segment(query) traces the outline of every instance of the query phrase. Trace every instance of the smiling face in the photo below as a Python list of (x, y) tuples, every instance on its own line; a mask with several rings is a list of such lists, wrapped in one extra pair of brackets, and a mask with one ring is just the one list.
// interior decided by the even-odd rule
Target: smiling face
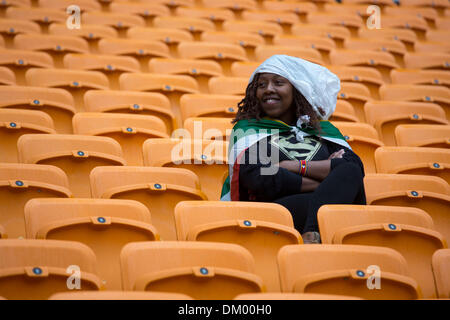
[(257, 83), (256, 96), (265, 114), (270, 117), (284, 121), (286, 123), (291, 124), (295, 119), (295, 110), (293, 106), (294, 94), (294, 88), (290, 82), (284, 77), (270, 73), (261, 73)]

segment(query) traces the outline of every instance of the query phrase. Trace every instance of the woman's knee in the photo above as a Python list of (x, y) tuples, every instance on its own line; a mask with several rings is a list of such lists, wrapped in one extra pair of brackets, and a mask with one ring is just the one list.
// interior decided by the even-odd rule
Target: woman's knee
[(341, 164), (337, 167), (342, 173), (343, 177), (347, 180), (356, 181), (362, 181), (363, 179), (363, 174), (361, 168), (356, 164), (349, 162)]

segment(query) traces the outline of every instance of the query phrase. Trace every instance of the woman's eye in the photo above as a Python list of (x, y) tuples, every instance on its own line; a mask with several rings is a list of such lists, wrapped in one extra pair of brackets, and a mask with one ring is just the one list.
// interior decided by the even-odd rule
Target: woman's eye
[(264, 87), (265, 85), (265, 83), (259, 83), (258, 86), (260, 88)]

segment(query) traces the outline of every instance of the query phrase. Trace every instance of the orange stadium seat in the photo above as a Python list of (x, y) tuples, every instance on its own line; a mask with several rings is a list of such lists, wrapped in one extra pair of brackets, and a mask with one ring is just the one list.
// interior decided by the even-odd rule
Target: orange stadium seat
[(345, 39), (349, 38), (351, 36), (350, 32), (347, 28), (343, 26), (322, 24), (317, 24), (305, 23), (303, 24), (296, 24), (292, 26), (291, 31), (293, 35), (301, 36), (305, 36), (305, 34), (309, 36), (314, 36), (326, 38), (333, 40), (336, 44), (337, 48), (342, 48)]
[(306, 16), (309, 14), (318, 10), (316, 4), (309, 2), (302, 2), (300, 3), (292, 1), (263, 1), (262, 4), (262, 8), (266, 11), (284, 11), (294, 13), (299, 17), (301, 21), (306, 21)]
[(41, 111), (13, 109), (0, 108), (0, 144), (1, 148), (0, 157), (0, 162), (18, 163), (17, 141), (21, 135), (33, 133), (48, 133), (46, 134), (56, 133), (54, 129), (53, 122), (50, 116)]
[(404, 57), (405, 67), (409, 69), (430, 69), (443, 70), (448, 71), (450, 67), (450, 53), (444, 53), (436, 52), (432, 53), (426, 52), (407, 52)]
[(448, 32), (441, 30), (428, 30), (428, 31), (426, 34), (426, 39), (429, 41), (450, 41), (450, 36), (448, 33)]
[(347, 39), (344, 43), (344, 48), (351, 50), (369, 50), (387, 52), (393, 55), (396, 61), (399, 65), (403, 65), (403, 57), (407, 50), (405, 45), (401, 41), (388, 39), (355, 39)]
[(75, 197), (90, 197), (91, 193), (89, 185), (89, 173), (94, 167), (108, 165), (126, 165), (125, 161), (122, 157), (122, 151), (119, 143), (113, 139), (108, 137), (101, 137), (74, 135), (38, 134), (28, 134), (20, 137), (18, 141), (19, 160), (21, 163), (36, 164), (47, 164), (56, 166), (62, 169), (68, 175), (70, 188)]
[(227, 154), (228, 143), (217, 140), (199, 140), (177, 139), (155, 139), (146, 140), (143, 147), (144, 157), (144, 164), (147, 166), (184, 168), (193, 171), (200, 179), (201, 190), (206, 194), (208, 200), (219, 200), (222, 186), (228, 172), (228, 152)]
[(417, 124), (413, 125), (398, 125), (395, 129), (395, 136), (398, 146), (424, 147), (445, 148), (450, 148), (450, 125), (422, 125)]
[(262, 62), (267, 59), (273, 55), (278, 54), (283, 54), (292, 56), (300, 58), (323, 66), (324, 62), (320, 53), (318, 50), (310, 48), (305, 48), (289, 46), (271, 45), (261, 45), (255, 48), (255, 61)]
[(402, 174), (413, 174), (438, 176), (450, 183), (450, 149), (418, 147), (380, 147), (375, 152), (375, 157), (377, 172), (379, 173)]
[(191, 135), (190, 139), (223, 140), (229, 140), (229, 136), (230, 136), (233, 125), (230, 118), (199, 117), (193, 117), (185, 119), (183, 128), (187, 130)]
[(95, 12), (86, 12), (82, 14), (81, 19), (81, 23), (103, 25), (109, 26), (115, 28), (118, 32), (120, 36), (124, 36), (128, 28), (140, 26), (140, 27), (144, 27), (146, 24), (144, 18), (139, 16), (125, 13), (121, 13), (103, 12), (97, 11)]
[(170, 58), (170, 52), (167, 45), (159, 41), (136, 40), (132, 39), (120, 39), (116, 38), (114, 39), (103, 39), (98, 42), (99, 53), (111, 55), (121, 55), (130, 56), (136, 58), (140, 62), (142, 71), (148, 71), (148, 63), (151, 58), (156, 57)]
[(118, 37), (118, 32), (112, 27), (104, 25), (90, 24), (92, 25), (84, 24), (83, 23), (83, 27), (79, 29), (68, 29), (65, 24), (60, 24), (54, 23), (49, 26), (49, 34), (52, 35), (66, 36), (79, 37), (86, 40), (89, 44), (89, 48), (91, 53), (98, 53), (98, 43), (100, 39), (107, 38), (114, 38)]
[(446, 114), (447, 120), (450, 120), (450, 89), (444, 86), (430, 85), (426, 85), (392, 84), (390, 85), (384, 85), (380, 87), (380, 96), (383, 100), (406, 101), (419, 101), (436, 103), (442, 107)]
[(164, 300), (193, 300), (193, 298), (187, 295), (179, 293), (156, 292), (134, 291), (115, 291), (110, 290), (106, 291), (94, 292), (84, 291), (61, 293), (57, 293), (50, 296), (48, 300), (90, 300), (88, 301), (97, 300)]
[(175, 16), (187, 18), (197, 18), (208, 19), (215, 24), (216, 28), (221, 26), (224, 21), (230, 20), (234, 20), (235, 16), (233, 12), (229, 9), (223, 8), (219, 8), (197, 7), (185, 7), (179, 6), (181, 7), (176, 8), (174, 14)]
[(31, 7), (32, 3), (31, 4), (31, 0), (8, 0), (10, 1), (5, 1), (1, 4), (0, 5), (0, 11), (3, 15), (6, 9), (10, 7)]
[(209, 79), (214, 76), (220, 76), (223, 74), (221, 65), (215, 61), (195, 59), (174, 59), (154, 58), (149, 61), (149, 71), (152, 73), (157, 73), (161, 74), (165, 73), (169, 74), (188, 75), (195, 78), (199, 86), (200, 91), (204, 93), (209, 93), (208, 83)]
[(0, 18), (0, 32), (5, 42), (5, 47), (10, 48), (13, 46), (13, 40), (17, 35), (22, 34), (40, 34), (40, 26), (36, 23), (31, 21), (23, 20)]
[(274, 22), (264, 21), (251, 21), (236, 20), (232, 21), (225, 21), (222, 27), (223, 31), (232, 32), (238, 32), (258, 34), (264, 37), (267, 41), (271, 41), (275, 35), (283, 33), (283, 28), (278, 24)]
[(394, 101), (372, 101), (366, 103), (364, 107), (367, 121), (370, 124), (378, 131), (379, 136), (386, 146), (393, 146), (397, 145), (395, 138), (395, 129), (398, 124), (440, 124), (447, 125), (448, 123), (445, 117), (445, 111), (438, 105), (433, 103)]
[(249, 250), (255, 260), (255, 273), (261, 277), (269, 292), (280, 292), (280, 286), (278, 274), (277, 255), (280, 248), (289, 244), (302, 244), (303, 242), (299, 233), (294, 227), (291, 215), (287, 209), (277, 204), (244, 202), (227, 203), (219, 201), (191, 201), (179, 203), (175, 209), (175, 215), (178, 241), (202, 241), (221, 242), (238, 244)]
[(212, 21), (205, 19), (200, 18), (196, 18), (169, 16), (163, 17), (156, 17), (153, 22), (153, 26), (157, 28), (182, 29), (181, 30), (189, 31), (193, 36), (197, 41), (200, 37), (200, 33), (207, 31), (215, 31), (216, 29), (215, 25)]
[(8, 19), (21, 20), (31, 21), (35, 22), (39, 24), (41, 28), (41, 33), (48, 33), (48, 26), (53, 23), (65, 23), (68, 17), (65, 11), (55, 9), (28, 7), (9, 7), (6, 11), (5, 17)]
[(315, 13), (310, 13), (307, 17), (307, 22), (311, 24), (315, 24), (334, 25), (342, 26), (348, 29), (353, 36), (357, 35), (358, 29), (364, 26), (362, 18), (356, 14), (350, 14), (330, 12), (317, 12)]
[(196, 200), (207, 200), (206, 196), (201, 192), (198, 177), (192, 172), (186, 169), (170, 168), (144, 167), (133, 167), (129, 166), (119, 167), (107, 166), (94, 168), (90, 175), (90, 182), (93, 197), (107, 199), (125, 199), (139, 201), (147, 207), (152, 216), (152, 223), (158, 230), (161, 240), (176, 240), (176, 233), (174, 213), (175, 206), (181, 201)]
[(83, 0), (39, 0), (38, 4), (40, 8), (46, 8), (51, 9), (64, 10), (71, 5), (75, 5), (80, 7), (81, 12), (96, 11), (101, 11), (101, 5), (99, 1)]
[(296, 13), (286, 11), (276, 10), (265, 10), (253, 9), (251, 10), (244, 10), (242, 13), (242, 19), (245, 21), (256, 21), (271, 22), (279, 24), (283, 29), (285, 33), (289, 31), (291, 26), (296, 23), (300, 22), (300, 20)]
[(360, 66), (371, 67), (376, 69), (382, 74), (383, 80), (388, 83), (390, 82), (390, 76), (389, 72), (393, 69), (399, 67), (393, 55), (387, 52), (366, 50), (332, 50), (330, 53), (330, 62), (332, 65), (347, 66)]
[(353, 106), (356, 116), (360, 122), (365, 122), (364, 105), (366, 102), (373, 101), (369, 89), (365, 85), (361, 83), (349, 82), (341, 82), (341, 88), (339, 92), (337, 97), (348, 102)]
[(403, 15), (416, 16), (420, 18), (424, 18), (429, 26), (434, 25), (438, 16), (438, 12), (434, 8), (430, 7), (426, 8), (427, 7), (412, 7), (410, 3), (408, 3), (407, 6), (395, 7), (389, 6), (384, 9), (384, 13), (388, 15)]
[(390, 28), (402, 28), (414, 31), (416, 34), (419, 40), (424, 39), (426, 33), (429, 29), (428, 25), (426, 21), (423, 17), (413, 16), (415, 15), (401, 14), (384, 14), (382, 21), (383, 27)]
[[(71, 290), (72, 285), (75, 289), (78, 285), (81, 290), (99, 290), (103, 287), (97, 273), (96, 256), (90, 248), (83, 244), (70, 241), (38, 240), (32, 239), (5, 239), (0, 241), (0, 268), (1, 272), (0, 281), (0, 295), (11, 300), (44, 300), (53, 294), (59, 292), (65, 292)], [(76, 277), (72, 278), (75, 272)]]
[(237, 296), (232, 300), (281, 300), (285, 301), (290, 300), (363, 300), (357, 297), (351, 296), (338, 295), (326, 294), (316, 294), (294, 293), (270, 292), (265, 293), (245, 293)]
[(9, 238), (26, 238), (24, 215), (24, 207), (27, 201), (34, 198), (48, 197), (61, 198), (68, 198), (72, 196), (72, 192), (69, 189), (68, 179), (65, 173), (57, 167), (46, 165), (22, 164), (0, 163), (0, 203), (2, 210), (0, 217), (0, 223), (4, 228)]
[(10, 68), (4, 67), (0, 67), (0, 85), (6, 85), (15, 86), (16, 84), (16, 78), (14, 72), (9, 69)]
[(406, 260), (409, 267), (410, 275), (418, 282), (424, 298), (437, 298), (431, 265), (432, 255), (436, 251), (447, 247), (446, 242), (441, 234), (434, 230), (432, 218), (425, 211), (415, 208), (411, 208), (384, 206), (329, 205), (320, 207), (318, 214), (319, 226), (323, 243), (330, 244), (377, 246), (391, 248), (400, 253)]
[(0, 109), (18, 109), (37, 110), (45, 112), (52, 118), (55, 130), (59, 133), (72, 133), (72, 115), (76, 112), (73, 98), (70, 93), (62, 89), (44, 88), (21, 86), (0, 86)]
[(231, 68), (231, 76), (236, 77), (245, 77), (250, 78), (250, 77), (255, 70), (260, 64), (259, 62), (249, 61), (237, 61), (232, 63)]
[(331, 50), (336, 48), (335, 42), (331, 39), (325, 37), (305, 35), (301, 36), (295, 35), (286, 35), (276, 35), (273, 40), (273, 44), (277, 46), (293, 46), (298, 47), (309, 48), (314, 49), (319, 51), (324, 61), (328, 60), (329, 53)]
[(156, 116), (162, 120), (165, 124), (167, 129), (167, 133), (171, 133), (176, 126), (175, 117), (172, 111), (169, 99), (161, 93), (149, 92), (119, 91), (99, 90), (88, 90), (84, 97), (87, 112), (96, 112), (119, 113), (142, 115), (151, 115)]
[(395, 174), (367, 174), (364, 179), (368, 205), (379, 205), (409, 207), (415, 207), (423, 210), (429, 214), (432, 218), (434, 223), (434, 228), (445, 237), (448, 243), (450, 236), (450, 223), (448, 209), (450, 202), (450, 189), (448, 183), (444, 180), (438, 177), (427, 175)]
[[(355, 296), (365, 299), (376, 300), (390, 300), (394, 299), (407, 300), (422, 298), (417, 282), (410, 277), (406, 260), (402, 255), (393, 249), (373, 246), (349, 245), (323, 245), (288, 245), (280, 249), (278, 260), (282, 292), (333, 294)], [(369, 290), (367, 283), (371, 274), (374, 266), (378, 266), (378, 275), (382, 284), (380, 289), (374, 290)]]
[(142, 17), (146, 21), (146, 25), (149, 26), (151, 25), (154, 18), (158, 16), (170, 16), (170, 9), (166, 6), (162, 4), (157, 3), (153, 3), (149, 1), (145, 2), (112, 2), (110, 5), (110, 12), (115, 13), (136, 15)]
[(85, 71), (61, 69), (44, 69), (32, 68), (26, 72), (26, 81), (29, 86), (55, 88), (61, 88), (70, 92), (73, 96), (77, 112), (84, 111), (84, 103), (83, 96), (86, 91), (90, 89), (100, 89), (104, 90), (109, 88), (109, 80), (103, 73), (95, 71)]
[[(170, 8), (175, 8), (181, 6), (190, 7), (195, 5), (195, 0), (153, 0), (151, 1), (158, 4), (162, 4), (167, 6)], [(147, 0), (143, 0), (145, 1)]]
[(337, 127), (353, 150), (361, 159), (364, 165), (364, 169), (366, 173), (376, 173), (376, 170), (374, 153), (377, 148), (385, 145), (380, 140), (377, 132), (371, 125), (364, 123), (342, 122), (335, 122), (334, 120), (333, 125)]
[(77, 113), (73, 118), (74, 134), (100, 136), (110, 137), (117, 141), (121, 146), (123, 153), (123, 157), (128, 165), (143, 165), (142, 145), (147, 138), (168, 138), (167, 130), (163, 121), (155, 116), (145, 115), (120, 114), (116, 113), (85, 113)]
[(181, 42), (178, 47), (178, 53), (180, 58), (185, 59), (208, 59), (217, 61), (222, 67), (223, 73), (228, 76), (231, 73), (230, 68), (233, 61), (247, 61), (246, 50), (239, 45), (219, 42)]
[(184, 94), (180, 100), (180, 110), (183, 121), (191, 117), (217, 117), (234, 118), (237, 112), (237, 105), (245, 96), (231, 95), (199, 94)]
[(46, 35), (24, 34), (14, 37), (14, 48), (21, 50), (38, 51), (48, 52), (53, 58), (55, 67), (59, 68), (63, 68), (63, 58), (68, 53), (89, 53), (89, 44), (85, 39), (77, 37), (67, 36)]
[(246, 90), (248, 83), (248, 77), (235, 77), (221, 76), (219, 77), (214, 77), (209, 80), (209, 91), (211, 94), (228, 95), (245, 95)]
[(339, 77), (341, 81), (350, 82), (361, 83), (369, 89), (372, 98), (377, 99), (379, 96), (379, 88), (384, 82), (381, 73), (376, 69), (368, 67), (348, 66), (339, 66), (331, 65), (326, 67)]
[(75, 70), (98, 71), (104, 73), (108, 78), (111, 88), (115, 90), (119, 90), (119, 76), (125, 72), (140, 72), (140, 65), (138, 61), (132, 57), (100, 54), (67, 54), (63, 60), (65, 68)]
[(336, 104), (336, 108), (332, 115), (330, 116), (329, 120), (332, 121), (340, 121), (355, 122), (359, 122), (359, 120), (356, 116), (356, 114), (352, 105), (352, 104), (347, 101), (340, 99), (338, 99)]
[[(366, 5), (371, 1), (367, 1), (366, 0), (367, 4), (362, 3), (352, 3), (344, 0), (344, 1), (334, 3), (330, 1), (324, 1), (323, 12), (328, 13), (339, 13), (346, 14), (350, 15), (351, 14), (359, 16), (362, 18), (366, 19), (370, 16), (367, 12), (368, 6)], [(374, 2), (380, 2), (375, 0)]]
[(360, 28), (357, 36), (361, 39), (388, 39), (392, 40), (401, 41), (406, 47), (409, 51), (414, 49), (414, 44), (418, 41), (417, 36), (414, 31), (408, 29), (394, 28), (389, 28), (382, 26), (384, 27), (380, 29), (376, 29)]
[(241, 11), (247, 9), (251, 9), (256, 8), (257, 4), (255, 0), (202, 0), (202, 3), (204, 7), (211, 8), (224, 8), (232, 10), (235, 12)]
[(408, 69), (392, 69), (391, 74), (392, 84), (404, 84), (433, 85), (441, 85), (450, 88), (450, 75), (448, 71), (436, 70), (409, 69)]
[(28, 238), (35, 239), (75, 241), (83, 243), (93, 250), (97, 258), (98, 274), (102, 281), (102, 285), (108, 290), (121, 290), (120, 253), (123, 246), (131, 242), (160, 240), (156, 229), (151, 223), (151, 215), (145, 206), (137, 202), (128, 200), (84, 199), (47, 199), (31, 199), (25, 206), (25, 219)]
[(450, 54), (450, 46), (448, 42), (438, 41), (427, 41), (425, 42), (417, 42), (415, 45), (415, 52), (433, 53), (438, 52)]
[(255, 261), (249, 252), (240, 246), (234, 244), (178, 241), (163, 241), (159, 242), (151, 242), (131, 243), (125, 246), (121, 254), (123, 290), (176, 292), (183, 293), (196, 299), (224, 300), (233, 298), (239, 294), (249, 292), (264, 292), (264, 285), (261, 279), (254, 273)]
[(14, 72), (16, 79), (17, 85), (26, 85), (25, 73), (31, 68), (53, 68), (54, 66), (53, 59), (48, 53), (23, 50), (7, 49), (0, 49), (0, 66), (7, 67)]
[(4, 227), (0, 225), (0, 239), (6, 239), (8, 237), (4, 228)]
[(445, 299), (450, 299), (450, 280), (448, 272), (450, 268), (450, 249), (440, 249), (433, 254), (432, 261), (432, 265), (438, 296), (438, 298)]

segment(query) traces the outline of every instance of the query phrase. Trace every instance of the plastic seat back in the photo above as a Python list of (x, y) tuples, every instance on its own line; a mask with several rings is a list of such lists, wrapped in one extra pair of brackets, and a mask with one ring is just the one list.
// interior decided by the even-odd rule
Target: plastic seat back
[(190, 133), (191, 139), (195, 139), (218, 140), (228, 141), (234, 124), (231, 123), (231, 119), (227, 118), (200, 117), (196, 118), (189, 118), (184, 121), (184, 128)]
[[(419, 299), (421, 295), (416, 281), (409, 276), (407, 261), (395, 250), (388, 248), (370, 246), (350, 245), (323, 245), (289, 245), (282, 248), (278, 255), (282, 292), (333, 294), (352, 296), (373, 300), (404, 300)], [(370, 275), (378, 278), (382, 285), (377, 289), (377, 280), (369, 279)], [(373, 287), (371, 291), (368, 284)]]
[(48, 300), (85, 300), (89, 301), (96, 300), (193, 300), (193, 298), (187, 295), (180, 293), (155, 292), (143, 291), (142, 292), (136, 291), (119, 291), (107, 290), (109, 291), (93, 292), (86, 291), (80, 292), (57, 293), (50, 296)]
[(176, 240), (176, 233), (174, 213), (175, 206), (181, 201), (196, 200), (206, 200), (206, 196), (201, 191), (198, 177), (190, 171), (185, 169), (171, 168), (143, 167), (133, 167), (125, 166), (123, 167), (98, 167), (92, 170), (90, 177), (90, 181), (93, 197), (107, 199), (126, 199), (138, 201), (145, 205), (152, 215), (152, 222), (157, 229), (162, 240)]
[(211, 94), (220, 95), (245, 95), (246, 90), (248, 83), (248, 78), (240, 77), (234, 77), (221, 76), (217, 77), (214, 77), (209, 80), (209, 90)]
[(21, 135), (25, 134), (42, 133), (46, 133), (50, 134), (55, 132), (52, 119), (45, 113), (40, 111), (0, 108), (0, 144), (2, 152), (0, 154), (0, 162), (18, 163), (17, 141)]
[(183, 121), (191, 117), (219, 117), (234, 118), (237, 111), (237, 104), (245, 97), (234, 95), (225, 95), (203, 94), (184, 94), (180, 100), (180, 110)]
[(122, 157), (122, 151), (119, 143), (111, 138), (105, 137), (86, 136), (76, 135), (57, 135), (35, 134), (22, 135), (18, 142), (19, 158), (20, 162), (32, 164), (47, 164), (56, 166), (62, 169), (67, 175), (69, 179), (69, 185), (75, 197), (85, 197), (89, 198), (91, 195), (89, 184), (89, 174), (92, 169), (98, 166), (111, 165), (126, 165), (125, 161)]
[(438, 298), (447, 299), (450, 297), (450, 279), (448, 271), (450, 267), (450, 249), (442, 249), (435, 252), (432, 258), (432, 265), (438, 296)]
[(391, 78), (393, 84), (403, 84), (432, 85), (441, 85), (449, 87), (450, 85), (450, 76), (447, 71), (437, 70), (432, 70), (410, 69), (395, 69), (391, 71)]
[(224, 141), (214, 140), (199, 140), (177, 139), (148, 139), (144, 144), (143, 150), (144, 154), (144, 163), (146, 166), (167, 167), (183, 168), (191, 170), (199, 177), (201, 188), (209, 200), (219, 200), (222, 186), (225, 179), (228, 173), (228, 152), (227, 154), (228, 143)]
[(21, 164), (14, 164), (0, 163), (0, 201), (2, 209), (0, 217), (0, 222), (9, 238), (26, 238), (24, 217), (23, 213), (26, 202), (33, 198), (49, 197), (60, 198), (68, 198), (73, 195), (69, 188), (68, 178), (62, 170), (56, 167), (47, 165)]
[(325, 205), (321, 207), (318, 213), (319, 226), (322, 242), (330, 244), (349, 244), (388, 247), (397, 251), (407, 260), (411, 276), (418, 282), (424, 298), (436, 298), (436, 292), (431, 265), (431, 258), (435, 251), (447, 247), (446, 242), (441, 234), (435, 231), (432, 219), (424, 210), (413, 208), (381, 206)]
[(395, 135), (398, 146), (423, 147), (446, 148), (450, 147), (450, 125), (398, 125), (395, 130)]
[(291, 215), (285, 208), (277, 204), (244, 202), (226, 203), (219, 201), (187, 201), (177, 204), (175, 211), (178, 241), (202, 241), (221, 242), (238, 244), (248, 249), (255, 259), (255, 271), (263, 280), (269, 292), (280, 292), (280, 286), (278, 274), (277, 257), (279, 249), (285, 245), (302, 243), (301, 237), (298, 231), (294, 229)]
[(151, 215), (145, 206), (137, 202), (128, 200), (92, 199), (32, 199), (25, 206), (25, 218), (28, 238), (61, 240), (82, 242), (93, 250), (97, 258), (99, 275), (105, 288), (109, 290), (121, 290), (120, 253), (123, 246), (130, 242), (160, 240), (156, 229), (151, 223)]
[[(100, 290), (102, 286), (97, 274), (96, 257), (92, 250), (84, 244), (70, 241), (40, 240), (30, 239), (5, 239), (0, 241), (0, 268), (1, 272), (0, 281), (0, 294), (7, 299), (16, 300), (44, 300), (55, 293), (68, 291), (72, 288), (78, 288), (82, 290)], [(69, 278), (74, 275), (74, 279)]]
[(117, 114), (109, 113), (77, 113), (73, 118), (74, 133), (82, 135), (104, 136), (112, 138), (120, 144), (123, 152), (123, 157), (128, 165), (143, 165), (142, 145), (145, 140), (151, 138), (168, 138), (167, 130), (163, 121), (155, 116), (145, 115)]
[(176, 292), (185, 294), (196, 299), (232, 299), (238, 294), (250, 292), (262, 292), (264, 289), (262, 281), (254, 272), (254, 259), (248, 251), (240, 246), (232, 244), (178, 241), (163, 241), (159, 242), (153, 242), (131, 243), (125, 246), (121, 254), (122, 276), (124, 290)]

